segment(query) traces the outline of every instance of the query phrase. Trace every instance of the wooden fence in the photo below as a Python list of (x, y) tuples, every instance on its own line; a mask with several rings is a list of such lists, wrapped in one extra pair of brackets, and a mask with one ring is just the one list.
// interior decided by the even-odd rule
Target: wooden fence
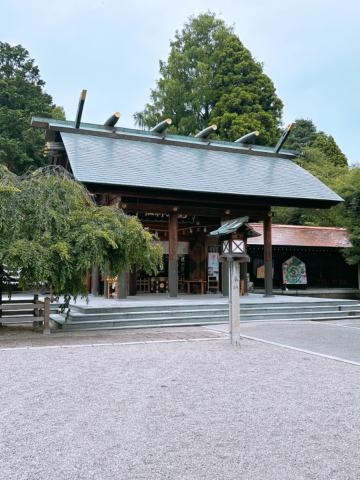
[(25, 324), (32, 323), (33, 330), (37, 331), (41, 331), (45, 334), (50, 334), (50, 300), (47, 296), (43, 301), (39, 301), (38, 295), (34, 295), (33, 299), (24, 299), (2, 300), (0, 295), (0, 326), (4, 325)]

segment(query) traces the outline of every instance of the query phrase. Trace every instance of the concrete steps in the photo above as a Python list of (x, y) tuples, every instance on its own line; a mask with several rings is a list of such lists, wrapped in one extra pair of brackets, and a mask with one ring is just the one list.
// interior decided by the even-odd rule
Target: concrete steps
[[(55, 314), (51, 315), (54, 327), (70, 331), (81, 330), (101, 330), (156, 327), (208, 325), (228, 322), (228, 305), (223, 301), (219, 302), (197, 303), (195, 301), (184, 304), (174, 302), (170, 304), (161, 304), (161, 300), (156, 304), (133, 305), (93, 306), (72, 306), (67, 319), (63, 315)], [(260, 302), (242, 302), (240, 309), (240, 317), (242, 322), (257, 321), (315, 321), (351, 319), (360, 319), (360, 304), (355, 300), (325, 300), (299, 301), (293, 302), (282, 299), (275, 302), (264, 299)]]
[(71, 308), (67, 320), (64, 316), (56, 315), (52, 315), (52, 319), (57, 323), (58, 327), (68, 330), (84, 330), (134, 328), (139, 327), (154, 327), (196, 325), (203, 325), (228, 322), (228, 308), (225, 303), (209, 305), (208, 304), (188, 305), (160, 305), (128, 306), (98, 307), (75, 306)]
[(288, 303), (253, 305), (244, 305), (240, 307), (241, 321), (290, 320), (319, 320), (336, 320), (349, 317), (354, 318), (360, 318), (360, 304), (355, 300), (326, 300), (322, 301)]

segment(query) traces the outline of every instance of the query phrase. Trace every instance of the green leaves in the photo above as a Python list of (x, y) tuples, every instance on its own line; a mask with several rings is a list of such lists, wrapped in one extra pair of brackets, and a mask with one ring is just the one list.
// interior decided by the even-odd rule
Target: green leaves
[(64, 175), (52, 175), (37, 171), (21, 180), (9, 172), (3, 167), (0, 171), (0, 262), (7, 265), (20, 273), (20, 284), (24, 287), (38, 288), (45, 286), (51, 287), (55, 294), (70, 294), (74, 296), (86, 293), (84, 280), (93, 265), (98, 265), (102, 271), (116, 275), (125, 269), (140, 268), (150, 273), (155, 272), (162, 264), (162, 249), (153, 243), (152, 235), (145, 231), (136, 217), (128, 217), (120, 210), (109, 207), (98, 207), (83, 186)]
[[(350, 181), (352, 173), (347, 164), (347, 159), (338, 146), (332, 136), (327, 135), (323, 132), (319, 132), (311, 120), (298, 119), (285, 144), (285, 147), (297, 151), (299, 155), (296, 162), (301, 166), (318, 178), (341, 196), (345, 184)], [(348, 217), (344, 209), (344, 205), (339, 205), (327, 210), (317, 210), (297, 208), (290, 209), (278, 208), (274, 209), (277, 223), (285, 223), (303, 225), (336, 226), (343, 226), (348, 223)]]
[(155, 89), (151, 93), (151, 103), (147, 104), (142, 112), (135, 113), (134, 117), (138, 125), (151, 127), (168, 116), (173, 120), (172, 132), (185, 135), (194, 134), (213, 123), (218, 124), (218, 138), (231, 141), (258, 128), (261, 133), (258, 143), (275, 144), (278, 138), (282, 109), (282, 101), (277, 97), (272, 81), (263, 73), (261, 64), (253, 59), (250, 52), (242, 44), (231, 28), (211, 13), (204, 13), (196, 17), (191, 17), (181, 32), (176, 33), (167, 62), (160, 61), (160, 78)]
[(42, 133), (33, 129), (30, 125), (32, 115), (36, 115), (60, 118), (64, 118), (64, 111), (53, 104), (51, 96), (42, 91), (45, 83), (40, 77), (39, 69), (29, 55), (28, 51), (20, 45), (12, 46), (7, 43), (0, 42), (0, 164), (5, 165), (13, 171), (20, 174), (45, 164), (46, 160), (43, 154), (44, 141)]

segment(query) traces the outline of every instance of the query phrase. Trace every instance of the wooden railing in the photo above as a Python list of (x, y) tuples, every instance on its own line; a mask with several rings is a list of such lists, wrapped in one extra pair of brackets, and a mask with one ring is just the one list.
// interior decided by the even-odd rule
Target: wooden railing
[(33, 299), (22, 299), (0, 300), (0, 326), (4, 325), (19, 324), (25, 324), (32, 323), (34, 330), (41, 331), (45, 334), (50, 334), (50, 298), (46, 297), (43, 302), (38, 300), (38, 295), (34, 295)]

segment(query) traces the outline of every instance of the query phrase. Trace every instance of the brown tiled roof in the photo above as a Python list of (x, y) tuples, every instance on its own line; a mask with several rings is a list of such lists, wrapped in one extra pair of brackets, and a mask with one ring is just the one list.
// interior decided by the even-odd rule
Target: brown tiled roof
[[(352, 247), (347, 230), (345, 228), (331, 227), (296, 226), (292, 225), (282, 225), (272, 224), (272, 244), (275, 246), (285, 246), (289, 245), (293, 246), (314, 247), (324, 247), (347, 248)], [(263, 245), (263, 225), (260, 223), (252, 223), (251, 225), (261, 236), (248, 239), (248, 245)]]

